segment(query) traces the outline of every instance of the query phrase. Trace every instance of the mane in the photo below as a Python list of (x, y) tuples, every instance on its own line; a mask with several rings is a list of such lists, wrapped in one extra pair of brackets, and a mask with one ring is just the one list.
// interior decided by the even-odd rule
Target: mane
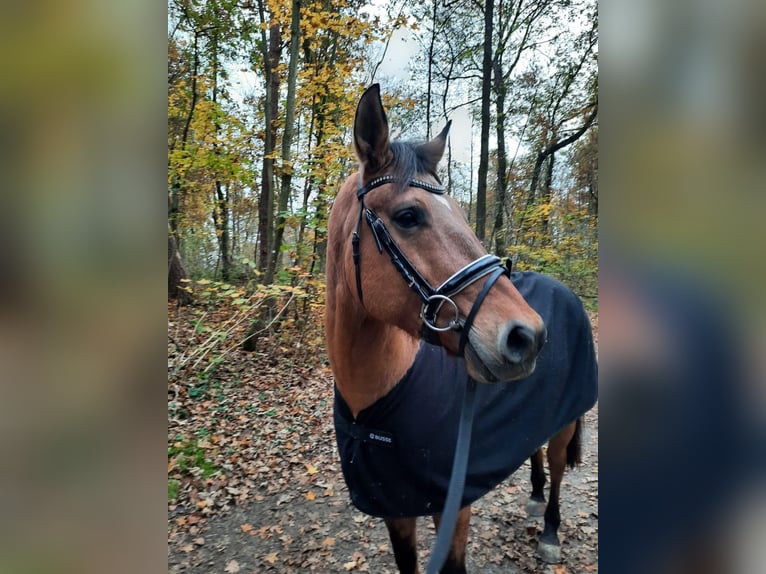
[(391, 175), (395, 176), (399, 182), (397, 187), (399, 192), (406, 188), (409, 181), (419, 174), (427, 174), (433, 176), (441, 185), (441, 181), (435, 170), (429, 165), (424, 153), (420, 148), (420, 142), (401, 141), (397, 140), (390, 143), (390, 147), (393, 153), (393, 159), (391, 165), (392, 170)]

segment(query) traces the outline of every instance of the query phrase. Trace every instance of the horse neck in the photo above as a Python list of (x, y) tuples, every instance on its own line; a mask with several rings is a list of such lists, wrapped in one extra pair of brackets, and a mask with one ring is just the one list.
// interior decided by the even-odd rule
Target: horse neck
[(362, 410), (387, 394), (404, 376), (414, 361), (420, 341), (397, 327), (375, 320), (365, 313), (362, 307), (354, 302), (338, 304), (338, 299), (328, 293), (327, 314), (326, 320), (328, 352), (338, 390), (348, 405), (354, 417)]

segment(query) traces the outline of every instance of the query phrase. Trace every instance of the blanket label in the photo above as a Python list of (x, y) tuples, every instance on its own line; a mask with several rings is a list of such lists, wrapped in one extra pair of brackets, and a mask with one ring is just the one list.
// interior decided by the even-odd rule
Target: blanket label
[(385, 446), (393, 447), (393, 435), (389, 433), (384, 431), (374, 430), (370, 430), (366, 435), (365, 439), (368, 441)]

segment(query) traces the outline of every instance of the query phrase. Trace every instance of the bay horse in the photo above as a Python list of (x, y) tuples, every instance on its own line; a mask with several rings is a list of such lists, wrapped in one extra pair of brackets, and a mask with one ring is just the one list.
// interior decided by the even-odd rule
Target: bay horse
[[(415, 517), (430, 515), (439, 531), (450, 474), (462, 401), (467, 385), (475, 385), (476, 395), (468, 469), (456, 523), (442, 573), (464, 573), (471, 505), (531, 458), (532, 490), (527, 512), (538, 515), (544, 510), (545, 525), (537, 550), (543, 561), (559, 562), (559, 488), (565, 467), (580, 462), (581, 417), (596, 401), (596, 365), (589, 321), (578, 298), (559, 282), (539, 274), (514, 272), (486, 251), (465, 220), (457, 203), (446, 194), (437, 174), (451, 123), (436, 138), (421, 144), (390, 140), (388, 123), (377, 83), (366, 90), (357, 106), (352, 137), (361, 168), (342, 185), (332, 207), (328, 227), (325, 324), (328, 354), (335, 381), (334, 424), (343, 473), (353, 504), (361, 511), (384, 519), (400, 573), (418, 573)], [(544, 501), (545, 474), (541, 446), (549, 439), (547, 451), (551, 485), (547, 507)]]

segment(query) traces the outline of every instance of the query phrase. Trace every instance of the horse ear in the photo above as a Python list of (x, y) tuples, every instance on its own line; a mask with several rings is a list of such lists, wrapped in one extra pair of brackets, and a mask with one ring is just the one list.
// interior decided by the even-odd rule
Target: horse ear
[(382, 168), (390, 159), (392, 154), (389, 144), (389, 130), (387, 118), (381, 101), (379, 84), (373, 84), (363, 94), (357, 107), (354, 123), (354, 144), (356, 153), (366, 172), (373, 173)]
[(418, 154), (422, 159), (431, 172), (436, 173), (436, 169), (440, 160), (442, 159), (446, 145), (447, 138), (451, 125), (451, 120), (449, 120), (439, 135), (424, 144), (418, 145)]

